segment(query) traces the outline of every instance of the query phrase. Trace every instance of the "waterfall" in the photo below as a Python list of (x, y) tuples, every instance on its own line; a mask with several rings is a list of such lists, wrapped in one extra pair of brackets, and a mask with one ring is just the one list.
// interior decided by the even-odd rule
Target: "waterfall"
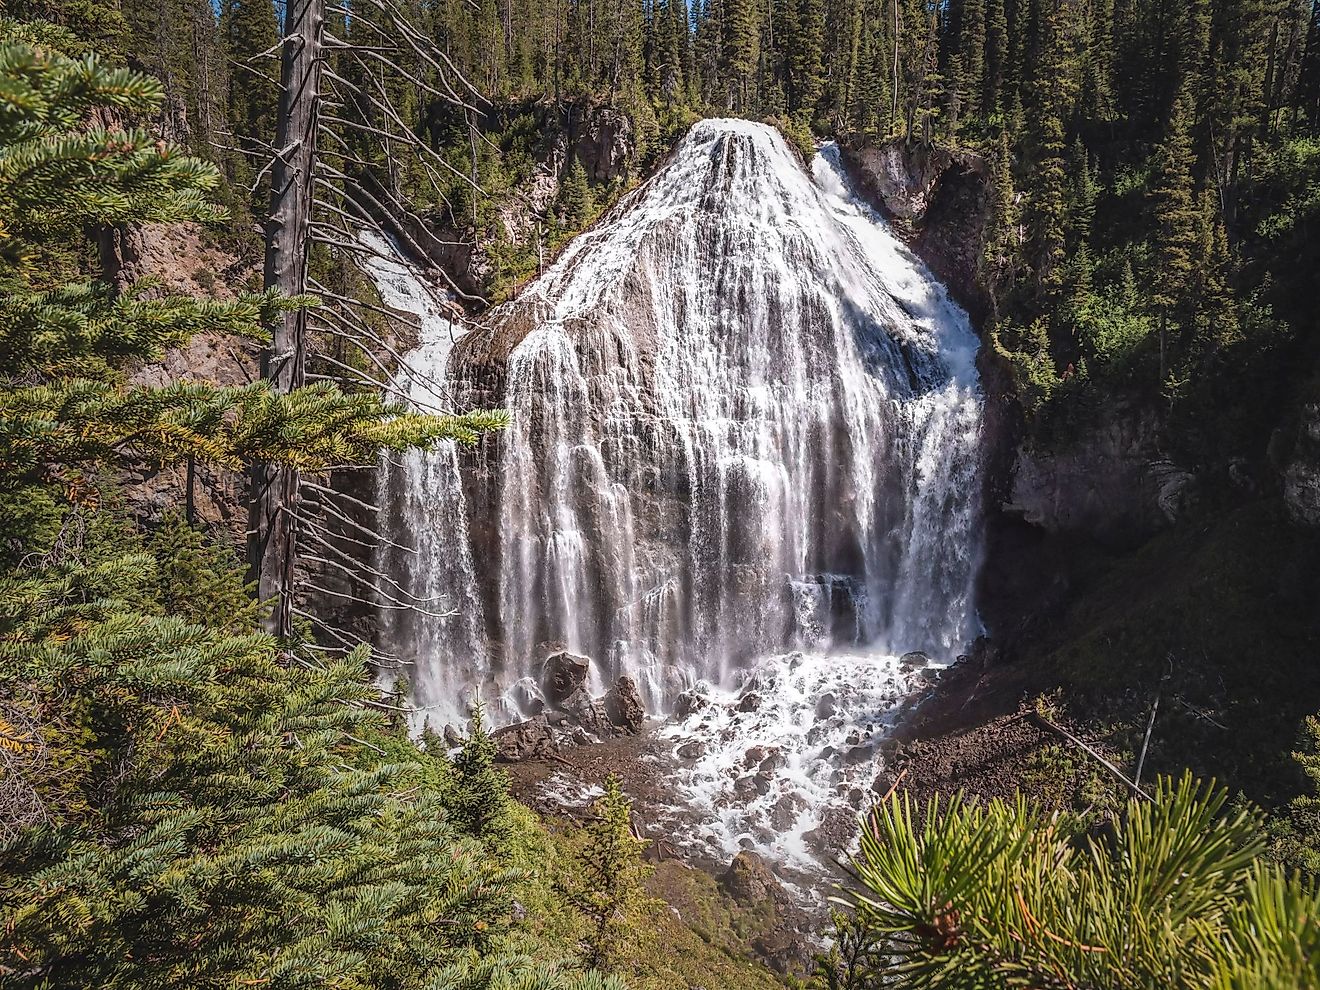
[[(381, 531), (388, 541), (377, 546), (374, 564), (403, 594), (387, 583), (378, 611), (378, 640), (391, 658), (407, 664), (412, 698), (420, 713), (449, 719), (459, 710), (459, 699), (475, 697), (489, 669), (477, 575), (468, 540), (468, 511), (460, 478), (458, 452), (452, 440), (428, 450), (415, 449), (386, 457), (378, 476), (377, 504), (381, 507)], [(445, 372), (453, 346), (465, 331), (447, 317), (438, 295), (410, 266), (393, 259), (394, 248), (373, 233), (360, 237), (366, 252), (360, 262), (375, 284), (385, 307), (417, 317), (419, 341), (395, 377), (393, 399), (405, 399), (422, 412), (452, 411), (454, 403)]]
[[(916, 650), (949, 661), (978, 631), (972, 592), (979, 551), (978, 439), (982, 409), (968, 317), (851, 188), (834, 145), (825, 145), (806, 170), (775, 129), (745, 121), (709, 120), (696, 124), (661, 169), (569, 247), (519, 298), (458, 340), (410, 268), (372, 270), (389, 305), (421, 314), (424, 340), (410, 363), (463, 399), (508, 408), (511, 428), (473, 456), (448, 447), (409, 454), (380, 473), (387, 534), (397, 545), (382, 548), (379, 564), (414, 595), (453, 615), (382, 612), (381, 645), (411, 662), (414, 703), (452, 718), (479, 687), (511, 709), (535, 695), (540, 659), (555, 645), (593, 658), (599, 687), (622, 672), (635, 676), (652, 710), (662, 710), (691, 684), (735, 686), (764, 658), (794, 651), (885, 657)], [(425, 383), (407, 388), (418, 401), (448, 407)]]

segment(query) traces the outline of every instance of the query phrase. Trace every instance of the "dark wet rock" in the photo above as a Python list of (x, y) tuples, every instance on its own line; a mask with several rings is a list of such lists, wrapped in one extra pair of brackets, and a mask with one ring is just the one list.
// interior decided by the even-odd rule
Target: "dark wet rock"
[(818, 720), (829, 718), (836, 714), (838, 710), (838, 705), (836, 695), (831, 692), (827, 692), (818, 698), (815, 708), (815, 715)]
[(567, 717), (567, 721), (573, 723), (599, 738), (605, 738), (616, 734), (616, 727), (609, 717), (603, 700), (593, 698), (585, 687), (575, 692), (561, 702), (560, 707)]
[(773, 756), (780, 755), (781, 751), (777, 746), (758, 746), (752, 747), (745, 751), (743, 759), (743, 766), (748, 768), (761, 766), (766, 760)]
[(876, 795), (882, 797), (890, 791), (894, 784), (895, 778), (889, 773), (882, 771), (875, 776), (870, 786), (870, 790)]
[(792, 829), (800, 812), (807, 806), (807, 802), (798, 794), (794, 792), (789, 792), (784, 794), (775, 802), (770, 811), (770, 824), (781, 833)]
[(767, 772), (760, 772), (753, 777), (753, 785), (758, 795), (764, 796), (771, 790), (773, 783), (772, 779)]
[(974, 666), (983, 667), (996, 665), (1002, 661), (1002, 651), (988, 637), (981, 635), (975, 639), (968, 654), (959, 656), (956, 661), (960, 664), (969, 664)]
[(544, 716), (536, 717), (495, 730), (491, 735), (497, 747), (496, 758), (504, 762), (520, 762), (528, 760), (545, 758), (558, 752), (559, 746), (554, 730)]
[(689, 690), (681, 693), (675, 701), (673, 714), (675, 719), (681, 721), (710, 705), (710, 700), (694, 690)]
[(751, 692), (744, 695), (739, 701), (737, 708), (738, 712), (753, 712), (759, 710), (762, 701), (761, 695), (755, 692)]
[(782, 768), (786, 767), (788, 762), (787, 757), (777, 748), (773, 748), (759, 764), (759, 770), (763, 773), (771, 773)]
[(857, 787), (852, 787), (847, 793), (847, 799), (850, 806), (856, 810), (860, 810), (865, 797), (863, 790)]
[(677, 756), (686, 760), (694, 760), (698, 759), (704, 755), (706, 751), (706, 744), (698, 740), (690, 740), (683, 743), (677, 747), (676, 752)]
[(646, 714), (636, 682), (631, 676), (621, 675), (604, 698), (604, 707), (608, 718), (613, 724), (629, 734), (637, 734), (645, 724)]
[(840, 855), (848, 848), (859, 833), (859, 825), (856, 812), (850, 808), (841, 806), (831, 806), (824, 811), (817, 827), (805, 832), (803, 837), (809, 848), (821, 855)]
[(562, 707), (565, 701), (580, 692), (585, 692), (591, 663), (588, 658), (566, 652), (558, 652), (548, 657), (543, 664), (541, 683), (543, 692), (550, 703)]
[(461, 746), (463, 742), (462, 736), (453, 724), (446, 723), (443, 730), (443, 739), (446, 746), (452, 749)]
[(837, 754), (837, 750), (832, 745), (827, 745), (821, 749), (818, 755), (819, 760), (830, 760)]
[(905, 672), (910, 672), (919, 668), (928, 666), (931, 662), (931, 657), (926, 653), (922, 651), (911, 651), (900, 656), (900, 668)]
[(784, 902), (788, 898), (782, 886), (762, 857), (755, 852), (743, 851), (736, 855), (720, 879), (721, 887), (738, 903), (745, 906), (752, 906), (769, 901)]

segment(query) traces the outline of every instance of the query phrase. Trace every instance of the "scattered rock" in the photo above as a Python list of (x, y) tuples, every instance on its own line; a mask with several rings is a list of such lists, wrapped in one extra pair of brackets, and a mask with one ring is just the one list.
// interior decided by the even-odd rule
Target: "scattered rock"
[(825, 809), (817, 827), (806, 832), (803, 837), (808, 846), (821, 855), (838, 855), (847, 849), (859, 833), (859, 825), (856, 813), (850, 808), (839, 806), (832, 806)]
[(894, 784), (895, 777), (886, 772), (882, 771), (876, 775), (870, 786), (870, 790), (875, 794), (882, 797), (890, 791)]
[(799, 812), (806, 807), (806, 801), (798, 794), (794, 792), (784, 793), (775, 803), (770, 812), (770, 821), (772, 826), (780, 832), (785, 832), (791, 830), (796, 822)]
[(677, 747), (676, 754), (679, 757), (686, 760), (694, 760), (698, 759), (706, 753), (706, 744), (698, 740), (690, 740), (683, 743)]
[(928, 666), (931, 661), (930, 655), (922, 651), (911, 651), (904, 654), (900, 657), (900, 667), (905, 673), (909, 673), (916, 669)]
[(543, 692), (550, 703), (562, 707), (565, 700), (585, 690), (590, 667), (589, 658), (566, 652), (558, 652), (548, 657), (543, 665), (541, 683)]
[(518, 762), (534, 759), (543, 759), (558, 752), (559, 746), (554, 730), (544, 716), (536, 716), (528, 720), (503, 727), (492, 733), (497, 749), (496, 758), (504, 762)]
[(688, 690), (680, 694), (675, 702), (673, 714), (675, 719), (680, 721), (684, 720), (692, 714), (705, 708), (711, 703), (709, 699), (693, 690)]
[(755, 692), (751, 692), (744, 695), (740, 700), (737, 707), (738, 712), (753, 712), (759, 710), (762, 700), (761, 695)]
[(778, 748), (774, 748), (759, 764), (759, 770), (763, 773), (771, 773), (787, 766), (787, 758)]
[(461, 746), (463, 742), (463, 738), (453, 724), (447, 722), (444, 727), (442, 735), (445, 745), (451, 749)]
[(837, 699), (834, 693), (828, 692), (818, 698), (815, 708), (815, 716), (817, 720), (829, 718), (836, 714), (838, 710), (838, 706)]
[(630, 734), (637, 734), (644, 725), (646, 714), (635, 679), (627, 675), (621, 675), (604, 699), (604, 705), (607, 716), (613, 724)]
[(752, 941), (752, 948), (771, 968), (781, 975), (801, 977), (810, 974), (813, 964), (813, 954), (810, 946), (798, 933), (781, 929), (757, 935)]

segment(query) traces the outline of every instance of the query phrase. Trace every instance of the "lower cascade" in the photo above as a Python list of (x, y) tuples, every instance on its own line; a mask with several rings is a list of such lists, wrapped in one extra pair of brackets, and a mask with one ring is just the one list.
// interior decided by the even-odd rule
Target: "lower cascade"
[[(708, 119), (694, 126), (661, 169), (580, 237), (520, 297), (465, 334), (447, 320), (416, 273), (405, 265), (374, 261), (371, 269), (386, 304), (421, 316), (422, 341), (399, 385), (421, 408), (489, 406), (510, 410), (510, 428), (471, 452), (448, 446), (391, 459), (379, 474), (386, 535), (375, 566), (424, 608), (381, 607), (379, 646), (404, 661), (419, 719), (459, 722), (478, 692), (505, 722), (539, 711), (545, 701), (542, 669), (547, 656), (565, 651), (591, 658), (589, 687), (598, 695), (625, 673), (635, 680), (648, 711), (681, 715), (664, 731), (686, 755), (686, 790), (716, 821), (706, 841), (725, 848), (768, 843), (770, 833), (795, 835), (788, 853), (805, 852), (827, 809), (873, 783), (843, 758), (852, 748), (872, 752), (898, 703), (921, 678), (920, 666), (948, 663), (979, 632), (972, 595), (980, 548), (980, 391), (974, 362), (977, 342), (966, 315), (851, 187), (835, 145), (825, 145), (806, 168), (774, 128), (744, 121)], [(725, 798), (737, 787), (746, 793), (735, 808)]]

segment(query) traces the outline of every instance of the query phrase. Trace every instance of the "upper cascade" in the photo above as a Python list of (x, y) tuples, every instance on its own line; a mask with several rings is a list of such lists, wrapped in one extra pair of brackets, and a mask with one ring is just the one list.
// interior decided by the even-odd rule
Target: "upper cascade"
[(462, 400), (509, 409), (512, 427), (474, 458), (447, 450), (413, 454), (381, 474), (392, 538), (418, 552), (384, 548), (380, 567), (423, 601), (448, 600), (459, 615), (386, 613), (382, 645), (414, 662), (414, 701), (451, 713), (484, 683), (519, 705), (536, 699), (540, 661), (556, 647), (594, 658), (599, 687), (622, 672), (635, 676), (652, 707), (662, 707), (697, 680), (728, 685), (760, 658), (789, 650), (953, 654), (977, 632), (972, 590), (979, 553), (979, 389), (974, 362), (976, 340), (965, 314), (850, 187), (834, 145), (824, 146), (806, 169), (775, 129), (744, 120), (706, 120), (695, 125), (660, 170), (568, 248), (519, 298), (449, 348), (449, 325), (432, 316), (419, 359)]

